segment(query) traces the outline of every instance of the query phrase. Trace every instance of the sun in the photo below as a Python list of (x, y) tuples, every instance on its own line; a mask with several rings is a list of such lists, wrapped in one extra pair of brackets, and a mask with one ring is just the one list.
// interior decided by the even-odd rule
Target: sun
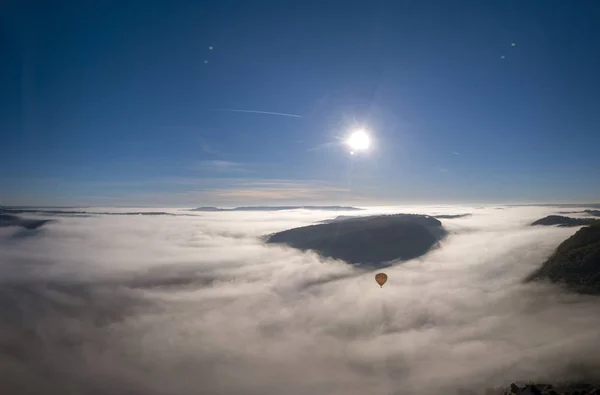
[(358, 151), (365, 151), (369, 149), (371, 145), (371, 141), (370, 137), (366, 131), (362, 130), (358, 130), (351, 133), (351, 134), (346, 141), (346, 144), (352, 149), (351, 153), (353, 154)]

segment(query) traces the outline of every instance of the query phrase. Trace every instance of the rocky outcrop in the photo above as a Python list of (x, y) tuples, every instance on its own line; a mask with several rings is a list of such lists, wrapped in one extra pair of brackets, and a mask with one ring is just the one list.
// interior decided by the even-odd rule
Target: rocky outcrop
[(496, 393), (504, 395), (600, 395), (600, 386), (587, 383), (577, 383), (551, 384), (520, 384), (513, 383), (502, 391)]
[(543, 264), (541, 268), (529, 276), (525, 281), (544, 280), (548, 280), (555, 283), (560, 283), (577, 292), (596, 294), (600, 294), (600, 224), (595, 223), (594, 225), (580, 229), (573, 236), (561, 243), (553, 255)]
[(571, 382), (550, 384), (536, 383), (531, 382), (523, 383), (516, 382), (504, 387), (488, 388), (476, 388), (460, 389), (454, 393), (458, 395), (535, 395), (600, 395), (600, 385), (591, 383)]
[(437, 219), (429, 216), (401, 214), (352, 218), (315, 225), (292, 229), (270, 235), (266, 243), (283, 244), (302, 250), (312, 250), (323, 256), (343, 260), (349, 263), (369, 265), (377, 267), (390, 261), (397, 260), (408, 260), (421, 256), (431, 249), (446, 233)]
[(569, 227), (576, 226), (589, 225), (599, 220), (588, 218), (574, 218), (556, 215), (551, 215), (535, 221), (530, 225), (544, 225), (548, 226), (557, 225), (561, 227)]

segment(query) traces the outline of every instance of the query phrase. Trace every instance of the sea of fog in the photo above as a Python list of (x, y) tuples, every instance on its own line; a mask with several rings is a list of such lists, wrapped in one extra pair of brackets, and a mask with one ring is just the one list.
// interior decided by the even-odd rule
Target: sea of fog
[[(0, 228), (0, 394), (295, 395), (408, 395), (451, 394), (466, 388), (483, 389), (519, 381), (600, 380), (600, 299), (569, 294), (549, 284), (522, 284), (522, 279), (543, 263), (561, 242), (579, 228), (530, 227), (531, 221), (566, 209), (562, 207), (412, 207), (371, 208), (360, 212), (334, 212), (299, 210), (271, 212), (191, 212), (178, 209), (149, 209), (188, 216), (42, 216), (56, 220), (33, 232), (17, 228)], [(451, 234), (426, 256), (385, 269), (390, 279), (382, 289), (377, 285), (372, 274), (338, 261), (320, 258), (315, 254), (262, 243), (263, 235), (344, 215), (365, 215), (380, 213), (473, 214), (469, 217), (440, 220)], [(114, 208), (86, 208), (86, 211), (111, 212)], [(27, 218), (43, 217), (23, 214)]]

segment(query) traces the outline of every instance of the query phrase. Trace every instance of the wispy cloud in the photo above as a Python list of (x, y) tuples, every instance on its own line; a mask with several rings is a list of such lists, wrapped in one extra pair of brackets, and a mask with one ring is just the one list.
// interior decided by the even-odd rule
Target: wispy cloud
[[(274, 180), (235, 180), (229, 184), (200, 190), (186, 192), (178, 197), (185, 197), (185, 201), (204, 202), (209, 202), (213, 204), (256, 204), (280, 202), (334, 201), (348, 195), (349, 189), (324, 182), (316, 181)], [(172, 195), (175, 199), (179, 201), (177, 197)]]
[(309, 148), (307, 151), (315, 151), (319, 150), (332, 148), (341, 145), (341, 142), (333, 141), (335, 142), (328, 142), (320, 144), (314, 147)]
[(204, 140), (200, 140), (200, 147), (202, 151), (210, 155), (221, 157), (225, 155), (223, 152), (217, 149), (211, 144), (210, 144)]
[(285, 113), (276, 112), (262, 111), (253, 110), (231, 109), (215, 109), (212, 111), (233, 112), (246, 113), (250, 113), (268, 115), (282, 116), (289, 117), (302, 118), (302, 116), (301, 115)]
[(322, 183), (289, 181), (255, 181), (251, 182), (245, 182), (230, 188), (219, 188), (204, 192), (206, 196), (218, 200), (234, 201), (255, 200), (272, 201), (275, 200), (301, 200), (324, 199), (335, 197), (339, 197), (339, 195), (350, 191), (348, 189)]
[[(162, 206), (233, 205), (287, 204), (320, 203), (332, 203), (351, 198), (358, 201), (362, 198), (354, 194), (352, 190), (335, 184), (316, 180), (253, 179), (237, 177), (172, 177), (162, 177), (158, 179), (141, 179), (128, 181), (120, 180), (88, 183), (84, 189), (93, 193), (70, 195), (73, 204), (98, 205), (117, 205)], [(220, 163), (213, 163), (209, 166), (228, 168), (236, 166)]]
[(223, 172), (248, 173), (252, 172), (252, 170), (248, 169), (246, 164), (236, 162), (221, 160), (208, 160), (198, 162), (194, 167), (200, 170), (216, 172), (223, 173)]

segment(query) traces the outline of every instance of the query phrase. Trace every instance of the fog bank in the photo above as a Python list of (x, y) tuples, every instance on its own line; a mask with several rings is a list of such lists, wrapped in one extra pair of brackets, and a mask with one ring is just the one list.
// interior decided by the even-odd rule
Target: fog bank
[[(36, 231), (0, 227), (0, 392), (42, 394), (229, 394), (294, 395), (435, 394), (474, 386), (491, 387), (521, 380), (600, 379), (600, 299), (569, 294), (552, 285), (524, 284), (520, 281), (543, 263), (556, 247), (579, 228), (529, 227), (530, 222), (566, 208), (538, 207), (445, 207), (387, 207), (355, 212), (320, 212), (297, 210), (275, 212), (204, 212), (189, 216), (117, 216), (59, 217)], [(343, 262), (319, 258), (316, 254), (262, 243), (261, 235), (346, 215), (402, 212), (435, 215), (474, 214), (468, 217), (440, 220), (451, 234), (426, 256), (385, 269), (390, 279), (382, 289), (377, 286), (371, 272), (363, 272)]]

